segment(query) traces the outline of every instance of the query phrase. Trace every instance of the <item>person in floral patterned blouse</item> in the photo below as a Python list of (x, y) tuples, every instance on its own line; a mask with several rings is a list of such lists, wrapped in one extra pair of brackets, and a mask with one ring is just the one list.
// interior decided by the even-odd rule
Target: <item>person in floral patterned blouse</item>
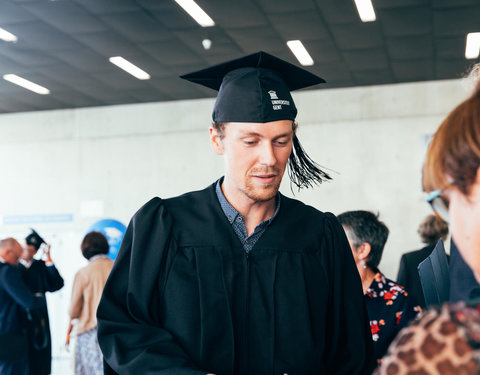
[(384, 247), (388, 237), (389, 231), (386, 225), (378, 219), (378, 215), (368, 211), (349, 211), (337, 216), (345, 231), (361, 278), (374, 346), (375, 355), (379, 363), (398, 332), (414, 318), (421, 309), (413, 297), (409, 295), (403, 287), (388, 279), (378, 270)]

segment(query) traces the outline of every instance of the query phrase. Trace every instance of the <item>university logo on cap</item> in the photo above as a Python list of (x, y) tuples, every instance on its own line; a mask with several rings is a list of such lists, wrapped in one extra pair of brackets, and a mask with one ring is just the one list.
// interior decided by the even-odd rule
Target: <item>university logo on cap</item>
[(271, 99), (274, 100), (274, 99), (278, 99), (278, 97), (275, 91), (271, 90), (267, 92), (269, 93), (267, 94), (269, 94)]

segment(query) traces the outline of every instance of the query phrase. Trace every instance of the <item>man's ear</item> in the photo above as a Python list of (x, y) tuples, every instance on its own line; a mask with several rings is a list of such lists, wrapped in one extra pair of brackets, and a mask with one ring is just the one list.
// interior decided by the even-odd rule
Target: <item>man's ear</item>
[(215, 153), (219, 155), (223, 155), (224, 152), (223, 141), (219, 134), (217, 130), (211, 126), (210, 126), (209, 130), (210, 136), (210, 143), (212, 148)]

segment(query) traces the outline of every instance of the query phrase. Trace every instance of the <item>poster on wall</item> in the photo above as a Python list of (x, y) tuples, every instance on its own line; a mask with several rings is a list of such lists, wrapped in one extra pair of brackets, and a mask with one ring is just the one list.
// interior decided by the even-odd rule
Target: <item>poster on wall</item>
[(108, 256), (113, 260), (115, 260), (119, 250), (122, 241), (126, 230), (126, 226), (118, 220), (112, 219), (103, 219), (98, 221), (93, 224), (88, 228), (87, 233), (92, 231), (96, 231), (100, 232), (105, 235), (108, 241), (109, 245), (109, 251)]

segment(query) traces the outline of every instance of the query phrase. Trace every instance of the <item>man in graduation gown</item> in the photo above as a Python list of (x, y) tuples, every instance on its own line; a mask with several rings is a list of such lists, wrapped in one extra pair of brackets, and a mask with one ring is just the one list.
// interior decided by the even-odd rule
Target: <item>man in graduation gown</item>
[[(24, 239), (26, 243), (19, 266), (21, 273), (26, 284), (32, 292), (36, 292), (44, 294), (47, 292), (55, 292), (63, 287), (64, 281), (52, 260), (50, 254), (50, 247), (36, 231), (32, 229), (31, 233)], [(27, 323), (29, 351), (28, 349), (29, 374), (34, 375), (49, 375), (51, 372), (51, 361), (52, 353), (50, 329), (48, 311), (46, 302), (44, 308), (33, 311), (27, 311), (28, 325)], [(43, 248), (45, 261), (34, 258), (41, 246)]]
[(25, 309), (34, 311), (45, 307), (45, 301), (43, 296), (39, 293), (32, 293), (25, 284), (17, 267), (18, 261), (22, 253), (22, 247), (15, 239), (11, 238), (0, 240), (0, 375), (27, 375), (28, 371), (28, 363), (27, 358), (28, 348), (27, 339), (25, 331)]
[(108, 364), (119, 374), (245, 375), (288, 374), (314, 375), (329, 374), (369, 374), (374, 363), (371, 340), (360, 281), (344, 231), (332, 213), (324, 213), (279, 193), (278, 189), (287, 165), (291, 179), (299, 188), (330, 179), (304, 152), (295, 134), (296, 109), (289, 91), (325, 81), (311, 73), (265, 53), (261, 52), (181, 77), (220, 91), (214, 109), (210, 137), (212, 149), (225, 159), (225, 176), (203, 190), (168, 199), (153, 198), (137, 212), (130, 223), (97, 312), (99, 343)]

